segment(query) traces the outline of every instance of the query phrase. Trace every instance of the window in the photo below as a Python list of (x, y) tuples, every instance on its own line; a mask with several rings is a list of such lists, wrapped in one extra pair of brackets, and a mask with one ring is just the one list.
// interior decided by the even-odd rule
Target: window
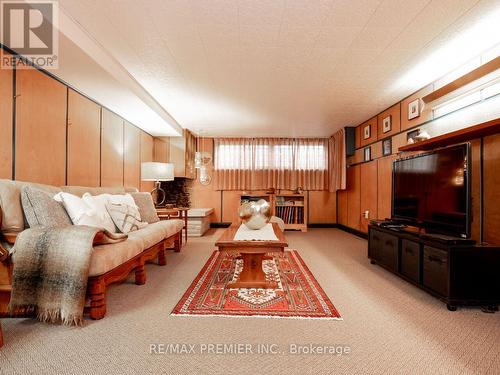
[(242, 139), (240, 140), (220, 140), (216, 146), (215, 155), (215, 168), (219, 170), (261, 170), (265, 169), (276, 170), (327, 170), (327, 152), (328, 148), (326, 139), (285, 139), (281, 140), (271, 139)]

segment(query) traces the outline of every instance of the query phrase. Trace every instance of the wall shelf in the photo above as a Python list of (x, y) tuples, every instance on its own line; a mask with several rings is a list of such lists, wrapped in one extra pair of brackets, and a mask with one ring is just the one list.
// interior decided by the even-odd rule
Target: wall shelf
[(500, 133), (500, 118), (479, 124), (463, 129), (435, 137), (431, 138), (427, 140), (404, 146), (399, 148), (399, 152), (420, 151), (425, 151), (447, 146), (491, 135)]
[(425, 96), (421, 98), (424, 103), (429, 103), (434, 101), (454, 91), (467, 85), (472, 82), (481, 78), (491, 73), (500, 68), (500, 57), (498, 57), (482, 65), (468, 73)]

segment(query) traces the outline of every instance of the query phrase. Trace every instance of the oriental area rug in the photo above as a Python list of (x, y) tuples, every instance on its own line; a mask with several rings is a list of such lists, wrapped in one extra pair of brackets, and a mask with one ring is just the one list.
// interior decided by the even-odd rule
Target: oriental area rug
[(251, 289), (247, 288), (231, 289), (226, 286), (230, 283), (236, 281), (243, 266), (243, 260), (233, 253), (214, 251), (201, 271), (173, 310), (171, 315), (194, 316), (267, 317), (272, 318), (323, 319), (342, 320), (339, 313), (312, 274), (296, 250), (291, 250), (280, 253), (276, 252), (268, 253), (267, 259), (262, 262), (267, 281), (273, 281), (277, 283), (277, 289)]

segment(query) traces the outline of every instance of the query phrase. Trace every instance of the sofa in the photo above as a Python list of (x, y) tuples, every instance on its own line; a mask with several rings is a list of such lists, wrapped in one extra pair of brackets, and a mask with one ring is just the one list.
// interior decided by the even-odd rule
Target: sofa
[[(184, 223), (180, 220), (170, 220), (153, 222), (138, 230), (128, 233), (127, 239), (121, 242), (94, 246), (90, 261), (89, 274), (87, 286), (87, 304), (84, 311), (93, 319), (102, 319), (106, 313), (106, 287), (113, 283), (125, 280), (131, 272), (135, 271), (135, 284), (140, 285), (146, 284), (146, 276), (145, 263), (155, 259), (160, 266), (166, 265), (165, 249), (172, 248), (179, 253), (181, 244), (181, 233)], [(107, 194), (125, 194), (131, 192), (137, 192), (137, 189), (119, 187), (113, 188), (98, 187), (64, 186), (59, 187), (39, 184), (8, 180), (0, 180), (0, 316), (6, 316), (11, 292), (13, 264), (8, 248), (15, 243), (17, 235), (28, 227), (21, 203), (21, 192), (24, 186), (30, 186), (54, 195), (61, 191), (80, 196), (87, 192), (92, 195)]]

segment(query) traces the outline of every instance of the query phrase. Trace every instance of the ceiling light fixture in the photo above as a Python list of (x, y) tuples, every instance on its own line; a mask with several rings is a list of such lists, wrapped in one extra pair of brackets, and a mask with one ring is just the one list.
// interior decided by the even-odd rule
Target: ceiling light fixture
[(436, 80), (441, 77), (466, 63), (475, 57), (488, 50), (500, 43), (500, 9), (497, 9), (488, 15), (483, 17), (471, 27), (463, 31), (458, 34), (448, 42), (435, 51), (430, 54), (396, 81), (396, 87), (403, 87), (407, 89), (417, 89)]

